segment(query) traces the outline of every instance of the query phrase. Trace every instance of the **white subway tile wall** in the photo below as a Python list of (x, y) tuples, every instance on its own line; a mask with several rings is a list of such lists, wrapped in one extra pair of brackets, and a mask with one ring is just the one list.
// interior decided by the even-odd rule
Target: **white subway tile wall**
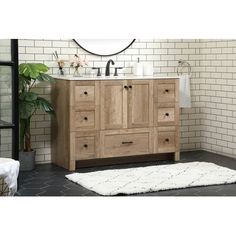
[(200, 72), (201, 84), (201, 94), (200, 98), (201, 106), (200, 113), (202, 114), (201, 125), (201, 148), (212, 152), (216, 152), (224, 155), (231, 156), (236, 158), (236, 40), (201, 40), (200, 50), (201, 54), (200, 66), (204, 69)]
[[(136, 40), (132, 46), (121, 54), (110, 57), (105, 57), (95, 56), (88, 53), (79, 48), (72, 40), (27, 40), (21, 39), (19, 42), (19, 56), (20, 62), (41, 62), (46, 64), (50, 69), (49, 73), (54, 75), (58, 73), (58, 68), (52, 53), (56, 50), (61, 58), (66, 60), (65, 74), (73, 74), (73, 69), (69, 67), (69, 60), (76, 53), (87, 58), (89, 62), (89, 66), (82, 69), (83, 73), (89, 74), (96, 73), (90, 69), (93, 66), (101, 66), (103, 74), (105, 70), (106, 61), (111, 58), (115, 61), (117, 65), (124, 67), (123, 74), (132, 74), (132, 64), (137, 61), (138, 56), (142, 62), (153, 64), (155, 75), (166, 76), (176, 75), (178, 62), (179, 59), (187, 60), (191, 64), (192, 70), (191, 81), (192, 103), (192, 108), (185, 109), (181, 109), (181, 122), (180, 126), (181, 150), (194, 150), (202, 148), (213, 152), (217, 152), (235, 157), (236, 155), (234, 144), (236, 140), (236, 110), (235, 106), (236, 98), (235, 94), (236, 90), (236, 83), (234, 79), (236, 71), (236, 41), (232, 40), (212, 40), (174, 39)], [(39, 111), (32, 121), (32, 132), (33, 148), (35, 148), (37, 153), (36, 161), (39, 163), (46, 163), (51, 161), (51, 150), (50, 145), (51, 137), (50, 128), (51, 126), (50, 117)], [(46, 98), (50, 99), (50, 85), (45, 84), (38, 84), (36, 89), (38, 93)]]

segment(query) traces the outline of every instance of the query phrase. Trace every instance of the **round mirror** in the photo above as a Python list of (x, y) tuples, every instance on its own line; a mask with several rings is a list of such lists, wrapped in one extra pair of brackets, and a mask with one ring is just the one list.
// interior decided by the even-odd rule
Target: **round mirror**
[(83, 49), (88, 52), (95, 55), (102, 56), (110, 56), (118, 54), (122, 52), (132, 45), (135, 40), (135, 39), (129, 40), (131, 39), (73, 39), (76, 44)]

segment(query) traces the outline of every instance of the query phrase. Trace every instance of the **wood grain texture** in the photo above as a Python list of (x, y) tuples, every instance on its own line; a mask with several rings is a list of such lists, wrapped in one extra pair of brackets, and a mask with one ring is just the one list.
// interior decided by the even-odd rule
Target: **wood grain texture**
[(133, 80), (128, 82), (128, 88), (128, 128), (136, 128), (149, 127), (153, 126), (153, 81), (151, 80)]
[(91, 104), (95, 104), (95, 95), (96, 97), (95, 90), (96, 90), (95, 81), (68, 81), (70, 84), (70, 106), (74, 106), (72, 107), (83, 105)]
[(118, 129), (127, 128), (127, 90), (123, 87), (127, 86), (127, 82), (125, 79), (124, 81), (120, 80), (118, 81), (101, 81), (101, 110), (100, 108), (101, 114), (101, 128), (102, 130), (107, 129)]
[(158, 128), (154, 128), (154, 152), (157, 153), (162, 153), (175, 152), (176, 150), (176, 132), (175, 127), (170, 127), (173, 129), (171, 130), (167, 128), (165, 131), (165, 127), (160, 127), (163, 129), (159, 130)]
[(98, 160), (102, 158), (111, 158), (121, 156), (140, 156), (146, 154), (173, 153), (175, 161), (179, 161), (179, 94), (178, 89), (179, 83), (177, 79), (151, 80), (128, 80), (96, 81), (92, 80), (84, 81), (73, 81), (57, 80), (56, 84), (53, 86), (52, 99), (57, 115), (53, 122), (53, 133), (52, 147), (53, 163), (71, 170), (75, 170), (76, 166), (76, 161)]
[(140, 129), (135, 129), (115, 130), (101, 131), (101, 157), (108, 157), (125, 156), (136, 155), (149, 154), (153, 153), (153, 136), (152, 129), (146, 128), (143, 129), (139, 128)]
[(69, 82), (62, 80), (53, 84), (52, 91), (52, 104), (55, 110), (56, 116), (52, 118), (52, 162), (69, 170), (71, 165), (70, 160), (70, 154), (71, 146), (70, 141), (69, 122), (68, 122), (70, 114), (69, 99), (70, 98)]
[(99, 146), (98, 139), (99, 141), (98, 132), (91, 131), (87, 131), (85, 132), (76, 132), (75, 135), (75, 150), (74, 148), (75, 154), (75, 160), (83, 160), (99, 158)]

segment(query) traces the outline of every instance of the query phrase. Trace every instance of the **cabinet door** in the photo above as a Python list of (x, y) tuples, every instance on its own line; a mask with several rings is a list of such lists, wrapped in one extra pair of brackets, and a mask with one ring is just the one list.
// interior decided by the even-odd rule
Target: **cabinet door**
[(133, 80), (129, 82), (128, 95), (128, 127), (130, 128), (134, 128), (149, 127), (153, 125), (153, 81), (151, 80)]
[(118, 81), (101, 81), (101, 129), (116, 129), (127, 128), (127, 88), (125, 88), (125, 86), (127, 87), (127, 81), (125, 80), (120, 80)]

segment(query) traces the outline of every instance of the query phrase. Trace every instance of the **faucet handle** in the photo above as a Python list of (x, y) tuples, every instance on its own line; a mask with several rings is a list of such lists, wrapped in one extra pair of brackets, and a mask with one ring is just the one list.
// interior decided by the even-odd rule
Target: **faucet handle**
[(123, 69), (123, 67), (115, 67), (115, 71), (114, 76), (118, 76), (118, 74), (117, 70), (119, 69)]
[(97, 69), (98, 71), (97, 72), (97, 76), (101, 76), (101, 68), (99, 67), (92, 67), (92, 69)]

